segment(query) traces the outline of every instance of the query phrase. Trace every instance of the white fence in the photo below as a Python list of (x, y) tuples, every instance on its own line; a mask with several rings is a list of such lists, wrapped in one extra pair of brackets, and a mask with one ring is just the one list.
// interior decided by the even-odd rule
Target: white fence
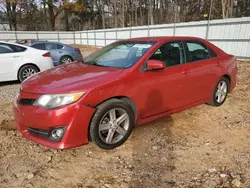
[(14, 41), (22, 39), (33, 39), (57, 41), (68, 44), (82, 44), (98, 46), (103, 46), (111, 43), (117, 40), (122, 39), (138, 37), (157, 36), (194, 36), (203, 38), (207, 39), (225, 51), (229, 53), (237, 56), (243, 58), (250, 58), (250, 17), (245, 17), (243, 18), (236, 18), (220, 20), (204, 21), (183, 23), (142, 26), (126, 28), (120, 28), (101, 30), (94, 30), (70, 32), (61, 32), (41, 31), (37, 32), (33, 31), (19, 31), (15, 32), (5, 31), (0, 31), (0, 40), (7, 40)]

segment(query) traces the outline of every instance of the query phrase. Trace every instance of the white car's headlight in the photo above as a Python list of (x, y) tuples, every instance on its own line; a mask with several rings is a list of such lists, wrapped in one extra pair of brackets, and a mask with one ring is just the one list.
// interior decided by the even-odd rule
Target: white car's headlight
[(86, 92), (78, 92), (80, 93), (62, 94), (56, 94), (48, 95), (50, 94), (43, 95), (36, 100), (34, 104), (35, 106), (39, 106), (43, 107), (47, 109), (51, 109), (55, 108), (69, 104), (73, 103), (79, 100), (85, 93)]

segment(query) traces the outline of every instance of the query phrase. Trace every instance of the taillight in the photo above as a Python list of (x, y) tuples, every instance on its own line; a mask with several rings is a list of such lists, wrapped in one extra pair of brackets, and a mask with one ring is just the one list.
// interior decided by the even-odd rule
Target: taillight
[(75, 51), (79, 53), (81, 53), (80, 49), (76, 49)]
[(44, 57), (51, 57), (51, 56), (50, 52), (48, 52), (42, 55)]

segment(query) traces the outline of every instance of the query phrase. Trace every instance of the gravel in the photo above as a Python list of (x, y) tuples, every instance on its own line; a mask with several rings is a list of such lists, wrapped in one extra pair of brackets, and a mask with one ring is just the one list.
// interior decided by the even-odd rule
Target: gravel
[(250, 153), (249, 149), (250, 141), (250, 99), (250, 63), (240, 63), (240, 67), (237, 87), (222, 107), (216, 108), (206, 105), (202, 105), (154, 122), (135, 128), (127, 142), (117, 149), (107, 151), (100, 149), (91, 143), (77, 148), (66, 150), (53, 150), (27, 140), (20, 135), (14, 124), (12, 101), (20, 86), (19, 82), (0, 83), (0, 187), (21, 187), (52, 188), (57, 187), (64, 188), (77, 188), (77, 186), (98, 188), (102, 187), (147, 188), (215, 188), (250, 187), (250, 163), (249, 159)]

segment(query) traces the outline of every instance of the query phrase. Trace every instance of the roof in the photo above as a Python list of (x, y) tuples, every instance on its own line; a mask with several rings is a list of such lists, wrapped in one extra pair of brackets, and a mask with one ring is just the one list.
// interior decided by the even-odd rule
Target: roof
[(202, 38), (187, 36), (157, 36), (153, 37), (147, 37), (131, 38), (126, 40), (139, 41), (154, 41), (169, 40), (181, 40), (186, 39), (193, 40), (197, 39), (195, 40), (199, 39), (199, 40)]

